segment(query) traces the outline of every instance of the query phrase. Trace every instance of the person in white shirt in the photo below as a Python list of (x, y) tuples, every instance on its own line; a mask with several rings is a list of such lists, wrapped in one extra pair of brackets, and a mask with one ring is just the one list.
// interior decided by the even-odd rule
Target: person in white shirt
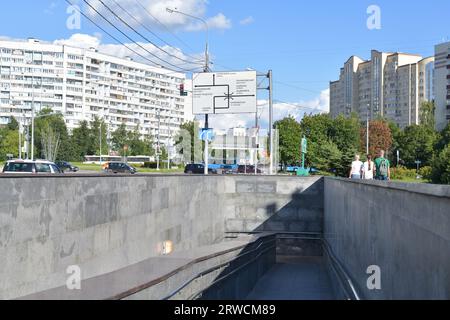
[(369, 180), (373, 180), (375, 175), (375, 169), (376, 171), (375, 164), (372, 159), (372, 157), (371, 155), (367, 155), (367, 160), (368, 161), (364, 162), (362, 170), (362, 179)]
[(361, 179), (362, 175), (362, 170), (363, 164), (360, 160), (360, 156), (358, 155), (355, 156), (355, 161), (352, 162), (351, 168), (349, 176), (350, 179)]

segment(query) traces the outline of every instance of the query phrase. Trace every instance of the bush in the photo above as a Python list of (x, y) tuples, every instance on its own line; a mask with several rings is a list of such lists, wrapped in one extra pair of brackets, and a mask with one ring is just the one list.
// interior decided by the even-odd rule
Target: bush
[(153, 169), (157, 169), (157, 162), (145, 162), (143, 166), (142, 167), (142, 168)]
[(432, 163), (432, 171), (431, 176), (433, 183), (442, 184), (450, 184), (450, 145), (449, 145), (441, 151), (440, 154), (434, 157)]
[(432, 167), (428, 166), (426, 166), (419, 169), (419, 175), (423, 177), (423, 179), (428, 180), (432, 180)]
[(417, 175), (416, 170), (412, 169), (408, 169), (405, 167), (399, 166), (399, 167), (391, 169), (391, 179), (394, 180), (407, 180), (416, 179)]

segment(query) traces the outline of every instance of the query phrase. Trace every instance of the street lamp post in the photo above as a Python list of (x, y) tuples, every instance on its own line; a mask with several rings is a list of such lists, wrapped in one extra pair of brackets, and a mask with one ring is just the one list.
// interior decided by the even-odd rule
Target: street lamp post
[(159, 109), (157, 110), (158, 118), (158, 126), (157, 143), (157, 148), (156, 152), (157, 160), (157, 171), (161, 170), (160, 169), (160, 134), (161, 116), (160, 114), (161, 110)]
[(35, 118), (35, 99), (34, 80), (34, 73), (33, 71), (32, 78), (32, 114), (31, 127), (32, 125), (31, 132), (31, 160), (34, 160), (34, 136)]
[(370, 125), (369, 121), (370, 119), (370, 104), (368, 104), (367, 107), (368, 107), (367, 114), (367, 120), (366, 127), (367, 125), (366, 132), (366, 155), (369, 155), (369, 143)]
[[(202, 22), (205, 26), (206, 34), (205, 57), (205, 61), (204, 72), (206, 73), (210, 71), (209, 66), (209, 27), (207, 21), (199, 17), (195, 16), (179, 11), (175, 7), (175, 9), (166, 8), (167, 12), (171, 13), (177, 13)], [(209, 152), (208, 135), (207, 133), (205, 141), (204, 157), (205, 165), (204, 174), (208, 176), (209, 168)], [(209, 115), (205, 113), (205, 129), (209, 131)]]
[(100, 122), (99, 130), (100, 146), (100, 165), (102, 165), (102, 123), (104, 122)]

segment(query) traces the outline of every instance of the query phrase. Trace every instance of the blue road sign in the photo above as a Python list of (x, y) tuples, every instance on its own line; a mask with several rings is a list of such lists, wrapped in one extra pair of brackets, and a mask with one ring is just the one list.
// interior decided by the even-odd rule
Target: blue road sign
[(215, 138), (214, 131), (213, 129), (209, 129), (203, 128), (205, 129), (201, 129), (199, 135), (199, 139), (203, 141), (211, 141)]

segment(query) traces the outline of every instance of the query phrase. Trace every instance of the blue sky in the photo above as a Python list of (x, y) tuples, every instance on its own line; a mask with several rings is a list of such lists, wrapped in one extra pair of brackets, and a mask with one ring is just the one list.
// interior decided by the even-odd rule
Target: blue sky
[[(183, 0), (139, 0), (146, 5), (158, 4), (161, 8), (182, 3), (185, 9), (202, 16), (206, 19), (222, 16), (211, 25), (210, 46), (216, 71), (223, 66), (237, 70), (249, 67), (264, 71), (273, 68), (275, 80), (275, 99), (292, 103), (303, 103), (313, 105), (322, 91), (328, 88), (328, 81), (337, 79), (340, 67), (353, 54), (368, 59), (371, 49), (408, 52), (428, 56), (433, 54), (433, 46), (450, 36), (450, 0), (435, 0), (425, 3), (403, 0), (351, 0), (343, 1), (321, 0), (309, 1), (287, 0), (283, 1), (261, 0)], [(67, 5), (64, 0), (18, 0), (3, 2), (0, 18), (0, 36), (15, 38), (34, 37), (50, 41), (69, 38), (75, 33), (94, 35), (100, 31), (84, 19), (80, 30), (66, 29)], [(190, 46), (189, 50), (170, 34), (147, 21), (152, 30), (167, 41), (191, 54), (197, 54), (203, 51), (205, 32), (189, 20), (173, 21), (171, 29)], [(381, 9), (381, 30), (369, 30), (366, 25), (368, 5), (377, 4)], [(138, 15), (143, 13), (132, 8), (136, 0), (120, 0), (122, 4)], [(106, 35), (102, 35), (101, 44), (115, 43)], [(103, 0), (111, 4), (111, 0)], [(103, 24), (109, 30), (114, 30)]]

